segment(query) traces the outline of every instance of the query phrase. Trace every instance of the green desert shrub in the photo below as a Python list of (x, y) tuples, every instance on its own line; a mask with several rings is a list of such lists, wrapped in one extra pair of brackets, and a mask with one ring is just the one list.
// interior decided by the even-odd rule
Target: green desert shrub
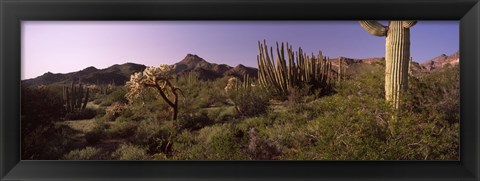
[(225, 107), (221, 107), (214, 109), (208, 110), (207, 113), (208, 118), (214, 122), (215, 124), (228, 122), (236, 120), (235, 119), (236, 112), (234, 107), (232, 106), (223, 106)]
[(280, 158), (278, 157), (282, 155), (282, 150), (281, 146), (278, 142), (271, 140), (260, 134), (259, 134), (257, 129), (255, 128), (250, 128), (248, 131), (248, 142), (246, 146), (245, 151), (251, 160), (275, 160)]
[(73, 144), (74, 140), (72, 139), (71, 135), (78, 133), (67, 126), (61, 125), (52, 125), (37, 126), (35, 130), (27, 133), (21, 133), (25, 135), (22, 138), (22, 159), (29, 160), (55, 160), (60, 159), (65, 152), (73, 148)]
[(346, 81), (342, 81), (335, 89), (339, 95), (347, 97), (350, 96), (362, 96), (360, 97), (366, 96), (378, 98), (384, 98), (384, 67), (379, 66), (367, 65), (361, 65), (359, 68), (355, 69), (357, 72), (351, 78)]
[(244, 160), (248, 158), (243, 149), (243, 144), (244, 146), (246, 141), (244, 138), (244, 134), (240, 130), (236, 129), (230, 124), (224, 124), (222, 125), (217, 125), (204, 128), (200, 130), (197, 138), (198, 140), (198, 145), (202, 146), (205, 154), (201, 157), (196, 159), (203, 160), (203, 159), (210, 160)]
[(410, 80), (410, 88), (405, 97), (406, 97), (404, 101), (406, 103), (402, 109), (421, 114), (422, 119), (431, 120), (445, 120), (450, 123), (458, 123), (460, 119), (459, 109), (460, 107), (460, 71), (458, 65), (454, 65), (435, 70), (428, 74), (418, 77), (412, 77)]
[(97, 114), (97, 111), (93, 109), (89, 108), (86, 108), (85, 110), (77, 112), (68, 113), (67, 112), (65, 116), (65, 120), (79, 120), (90, 119), (94, 118)]
[(68, 160), (100, 160), (104, 159), (104, 157), (101, 152), (101, 150), (93, 147), (86, 147), (86, 148), (79, 150), (73, 150), (64, 155), (63, 159)]
[(289, 88), (288, 91), (288, 104), (289, 102), (290, 106), (293, 106), (299, 103), (301, 103), (303, 102), (303, 98), (309, 93), (304, 90), (306, 89), (296, 88)]
[(114, 103), (115, 102), (123, 103), (127, 103), (128, 101), (125, 96), (125, 95), (127, 92), (126, 88), (124, 87), (118, 87), (111, 93), (107, 96), (107, 100), (110, 102)]
[(217, 86), (219, 81), (210, 81), (200, 80), (198, 72), (191, 72), (179, 76), (176, 83), (182, 91), (183, 98), (180, 105), (182, 110), (186, 110), (188, 112), (193, 112), (197, 109), (204, 108), (217, 105), (224, 105), (227, 98), (224, 94), (219, 94), (219, 92), (222, 92), (225, 84), (221, 87)]
[(117, 159), (120, 160), (150, 160), (150, 158), (147, 154), (147, 153), (146, 149), (139, 146), (128, 144), (123, 144), (119, 146), (119, 147), (116, 151), (112, 153), (112, 157)]
[(107, 129), (107, 133), (109, 138), (128, 138), (134, 134), (137, 128), (137, 123), (129, 121), (118, 121), (110, 125), (109, 129)]
[(178, 128), (181, 129), (185, 129), (190, 130), (192, 131), (197, 130), (209, 125), (211, 125), (215, 122), (207, 115), (207, 112), (203, 111), (201, 111), (197, 113), (184, 114), (180, 115), (180, 117), (178, 121)]
[(190, 132), (186, 130), (182, 131), (175, 137), (175, 141), (173, 145), (173, 154), (172, 159), (177, 160), (244, 160), (249, 158), (243, 149), (246, 142), (244, 134), (239, 130), (228, 124), (221, 125), (216, 125), (205, 127), (197, 132)]
[[(433, 73), (424, 75), (411, 84), (411, 88), (402, 101), (404, 105), (399, 113), (395, 113), (383, 97), (383, 69), (370, 69), (371, 71), (360, 73), (339, 85), (336, 89), (338, 93), (334, 95), (321, 98), (308, 104), (304, 104), (286, 113), (298, 118), (296, 122), (301, 123), (304, 119), (306, 124), (294, 124), (294, 122), (275, 121), (271, 127), (264, 130), (268, 139), (278, 142), (282, 147), (283, 152), (282, 159), (294, 159), (345, 160), (419, 160), (458, 159), (459, 137), (458, 124), (447, 119), (458, 115), (458, 108), (453, 101), (458, 101), (455, 75), (450, 75), (446, 72), (441, 73), (454, 80), (449, 80)], [(444, 105), (443, 100), (454, 106), (443, 108), (438, 105)], [(450, 100), (443, 98), (448, 95), (454, 98)], [(281, 120), (290, 116), (282, 116)], [(393, 115), (399, 115), (395, 120)], [(443, 111), (434, 110), (439, 109)]]
[(63, 105), (63, 98), (47, 88), (29, 88), (22, 85), (21, 90), (21, 124), (22, 136), (27, 133), (29, 133), (41, 126), (46, 126), (50, 125), (54, 122), (60, 121), (61, 118), (65, 113)]
[(246, 86), (248, 87), (241, 86), (242, 83), (236, 85), (232, 85), (228, 84), (227, 87), (231, 86), (232, 88), (227, 90), (228, 96), (233, 103), (239, 115), (246, 117), (252, 117), (261, 115), (266, 113), (269, 109), (271, 94), (263, 88), (259, 86)]
[[(235, 127), (247, 134), (247, 142), (243, 144), (243, 148), (250, 159), (316, 160), (443, 160), (453, 160), (458, 159), (459, 137), (458, 122), (453, 121), (458, 115), (458, 107), (454, 101), (458, 101), (458, 82), (455, 78), (455, 74), (446, 69), (441, 73), (454, 80), (449, 80), (445, 77), (440, 80), (436, 72), (424, 75), (411, 85), (410, 96), (405, 95), (403, 102), (405, 106), (396, 114), (384, 99), (383, 90), (383, 72), (381, 68), (370, 67), (369, 71), (358, 74), (339, 84), (334, 95), (326, 96), (308, 103), (299, 103), (295, 106), (290, 106), (286, 112), (270, 112), (265, 116), (246, 119), (235, 123)], [(422, 101), (423, 105), (411, 99), (416, 96), (416, 101)], [(453, 98), (443, 98), (449, 95)], [(438, 109), (443, 111), (437, 111), (432, 109)], [(394, 115), (398, 116), (395, 120)]]
[[(146, 94), (137, 98), (132, 102), (126, 105), (120, 115), (130, 119), (130, 120), (139, 122), (140, 121), (148, 119), (151, 120), (167, 120), (171, 118), (171, 109), (163, 99), (158, 96), (158, 93), (153, 90), (148, 89)], [(179, 108), (180, 112), (183, 110)]]
[(176, 129), (173, 121), (144, 120), (138, 123), (138, 125), (135, 132), (131, 138), (131, 142), (136, 144), (141, 145), (146, 148), (149, 153), (159, 153), (161, 152), (166, 154), (170, 154), (173, 142), (173, 138), (176, 134)]
[(62, 127), (55, 126), (54, 123), (60, 121), (64, 115), (63, 100), (60, 93), (59, 95), (47, 87), (37, 88), (29, 88), (23, 85), (21, 87), (21, 141), (21, 152), (22, 159), (57, 159), (62, 156), (64, 151), (69, 149), (70, 144), (68, 134), (73, 130)]
[(172, 159), (177, 160), (204, 160), (205, 156), (204, 148), (203, 146), (199, 144), (197, 137), (197, 133), (188, 131), (189, 130), (184, 130), (177, 134), (174, 140), (173, 148), (172, 153), (173, 151), (173, 155)]

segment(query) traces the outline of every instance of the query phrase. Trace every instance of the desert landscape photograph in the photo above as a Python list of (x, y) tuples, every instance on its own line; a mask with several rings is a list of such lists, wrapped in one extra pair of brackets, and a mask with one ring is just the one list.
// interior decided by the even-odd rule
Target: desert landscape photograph
[(353, 20), (349, 21), (22, 21), (21, 104), (21, 160), (286, 160), (349, 161), (372, 160), (459, 160), (460, 134), (460, 84), (459, 21), (432, 21), (398, 20), (394, 21)]

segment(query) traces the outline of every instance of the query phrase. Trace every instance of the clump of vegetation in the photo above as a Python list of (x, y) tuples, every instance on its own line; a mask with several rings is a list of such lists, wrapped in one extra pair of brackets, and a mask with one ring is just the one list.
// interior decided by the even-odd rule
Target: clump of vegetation
[(145, 149), (138, 146), (126, 144), (122, 144), (112, 155), (113, 157), (118, 159), (119, 160), (149, 160), (149, 158), (150, 157), (146, 156), (146, 151)]
[(122, 113), (126, 108), (125, 104), (120, 103), (116, 102), (110, 106), (106, 108), (105, 113), (105, 119), (107, 119), (109, 121), (113, 121), (122, 114)]
[(97, 111), (93, 109), (89, 108), (87, 108), (80, 112), (72, 112), (66, 113), (64, 119), (67, 120), (75, 120), (90, 119), (94, 118), (97, 114)]
[(39, 89), (22, 88), (22, 118), (22, 159), (127, 160), (454, 160), (459, 158), (459, 66), (449, 66), (427, 73), (413, 74), (409, 79), (409, 89), (401, 99), (402, 107), (398, 110), (394, 109), (389, 102), (385, 101), (384, 63), (351, 65), (345, 70), (341, 80), (332, 85), (330, 94), (323, 94), (321, 89), (312, 89), (309, 84), (288, 88), (287, 100), (279, 100), (255, 79), (226, 77), (214, 80), (200, 80), (197, 73), (179, 75), (168, 80), (182, 90), (183, 95), (178, 97), (178, 119), (172, 120), (172, 107), (163, 99), (158, 99), (159, 93), (157, 89), (141, 89), (144, 91), (125, 105), (121, 97), (129, 92), (123, 88), (113, 89), (110, 94), (98, 96), (89, 101), (93, 102), (97, 99), (112, 101), (111, 106), (92, 105), (97, 116), (92, 120), (68, 121), (69, 123), (84, 122), (94, 125), (83, 129), (75, 129), (64, 124), (65, 113), (61, 95), (47, 88)]
[(164, 122), (152, 120), (145, 120), (140, 122), (134, 134), (131, 138), (131, 142), (135, 143), (142, 146), (146, 148), (149, 153), (163, 153), (167, 155), (171, 154), (171, 150), (173, 142), (173, 138), (177, 132), (176, 128), (174, 126), (174, 122), (168, 121), (170, 122)]
[(220, 125), (209, 126), (199, 130), (198, 134), (184, 131), (180, 134), (179, 134), (173, 147), (173, 159), (178, 160), (244, 160), (248, 158), (245, 152), (243, 151), (242, 146), (245, 142), (243, 135), (238, 132), (232, 124), (222, 124)]
[(213, 120), (208, 116), (206, 111), (200, 111), (202, 112), (195, 113), (185, 114), (180, 117), (179, 122), (179, 129), (197, 130), (202, 128), (206, 126), (212, 125), (214, 122), (214, 120)]
[(226, 92), (229, 98), (234, 104), (236, 110), (241, 116), (250, 117), (259, 115), (264, 114), (268, 111), (269, 102), (271, 97), (268, 92), (262, 87), (252, 85), (253, 83), (248, 80), (248, 77), (246, 77), (243, 83), (235, 77), (229, 79), (228, 83), (225, 88), (225, 92)]
[(61, 94), (57, 94), (48, 88), (28, 88), (22, 85), (21, 94), (21, 135), (22, 141), (21, 146), (22, 154), (22, 159), (57, 159), (59, 155), (61, 155), (72, 147), (72, 140), (67, 136), (74, 133), (74, 131), (64, 126), (56, 126), (55, 124), (60, 121), (65, 114)]
[(22, 119), (22, 137), (31, 132), (39, 127), (44, 126), (52, 125), (52, 122), (58, 121), (65, 113), (63, 106), (63, 102), (61, 97), (53, 92), (47, 88), (28, 88), (22, 85), (21, 94), (21, 105), (22, 113), (21, 111)]
[(134, 122), (128, 121), (125, 121), (121, 122), (116, 122), (114, 123), (106, 130), (109, 137), (112, 138), (128, 138), (134, 134), (137, 127), (137, 124)]
[(101, 160), (105, 157), (102, 154), (101, 150), (98, 149), (93, 147), (86, 147), (86, 148), (79, 150), (73, 150), (68, 153), (65, 155), (64, 155), (63, 159), (68, 160)]
[(74, 141), (70, 136), (77, 132), (66, 126), (57, 126), (53, 124), (48, 125), (38, 126), (36, 129), (24, 134), (22, 137), (22, 159), (43, 160), (53, 160), (58, 159), (66, 152), (72, 149)]

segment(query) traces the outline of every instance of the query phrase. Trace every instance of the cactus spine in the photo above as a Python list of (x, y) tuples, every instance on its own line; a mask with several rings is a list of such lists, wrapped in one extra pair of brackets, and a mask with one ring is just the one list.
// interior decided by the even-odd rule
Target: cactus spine
[[(313, 88), (322, 88), (322, 90), (328, 90), (334, 82), (333, 79), (332, 64), (330, 60), (323, 56), (320, 51), (317, 56), (313, 55), (309, 56), (300, 48), (295, 52), (292, 47), (287, 41), (286, 48), (287, 55), (285, 57), (285, 50), (283, 42), (280, 47), (277, 41), (276, 46), (276, 64), (273, 55), (273, 47), (268, 48), (265, 39), (264, 43), (258, 42), (259, 54), (257, 57), (259, 82), (261, 86), (272, 88), (275, 93), (282, 96), (287, 95), (289, 89), (307, 84), (312, 85)], [(288, 60), (288, 66), (287, 63), (287, 58)]]
[(410, 28), (416, 24), (416, 21), (389, 21), (388, 26), (384, 26), (376, 21), (360, 21), (360, 25), (369, 33), (376, 36), (386, 36), (386, 53), (385, 58), (386, 62), (385, 73), (385, 99), (391, 102), (393, 107), (398, 110), (401, 91), (408, 89), (408, 75), (410, 51)]
[(65, 104), (65, 108), (67, 112), (71, 113), (75, 112), (84, 111), (88, 102), (89, 96), (89, 89), (82, 85), (83, 84), (76, 85), (72, 82), (70, 86), (71, 87), (65, 86), (63, 88), (63, 96)]

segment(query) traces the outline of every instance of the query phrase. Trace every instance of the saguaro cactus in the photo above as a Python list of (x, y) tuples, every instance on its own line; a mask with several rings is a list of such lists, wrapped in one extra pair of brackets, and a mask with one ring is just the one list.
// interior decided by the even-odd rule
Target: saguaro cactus
[(408, 89), (408, 75), (410, 51), (410, 28), (416, 24), (416, 21), (389, 21), (388, 26), (385, 26), (376, 21), (359, 21), (360, 25), (369, 33), (375, 36), (386, 36), (386, 51), (385, 58), (386, 62), (385, 73), (385, 99), (392, 102), (392, 106), (396, 109), (398, 109), (400, 96), (401, 91)]

